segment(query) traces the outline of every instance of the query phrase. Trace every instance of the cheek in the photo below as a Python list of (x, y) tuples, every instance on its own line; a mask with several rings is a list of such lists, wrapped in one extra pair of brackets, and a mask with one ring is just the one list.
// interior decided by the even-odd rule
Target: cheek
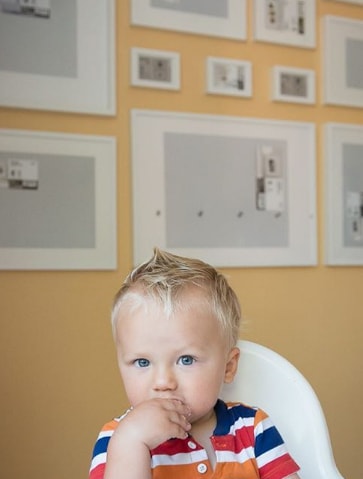
[(126, 370), (126, 371), (120, 368), (121, 375), (124, 388), (129, 401), (131, 406), (135, 406), (144, 400), (145, 400), (145, 386), (147, 382), (145, 379), (141, 380), (138, 379), (137, 375), (131, 374)]

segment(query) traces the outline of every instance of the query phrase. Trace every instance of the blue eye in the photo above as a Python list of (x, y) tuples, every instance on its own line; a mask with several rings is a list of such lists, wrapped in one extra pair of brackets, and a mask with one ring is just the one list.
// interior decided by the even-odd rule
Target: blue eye
[(180, 357), (178, 361), (181, 365), (188, 366), (192, 365), (195, 361), (195, 359), (190, 355), (184, 355)]
[(150, 361), (144, 358), (140, 358), (136, 360), (135, 359), (134, 363), (137, 367), (142, 368), (148, 367), (150, 365)]

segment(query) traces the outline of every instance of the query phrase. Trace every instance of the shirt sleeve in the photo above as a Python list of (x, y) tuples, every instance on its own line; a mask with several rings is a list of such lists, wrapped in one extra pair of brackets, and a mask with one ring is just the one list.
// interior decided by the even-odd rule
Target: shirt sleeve
[(265, 412), (261, 410), (258, 410), (255, 417), (254, 433), (255, 435), (255, 455), (261, 479), (282, 479), (298, 471), (299, 467), (295, 462), (288, 452), (285, 444), (279, 432)]
[(107, 450), (109, 441), (121, 418), (117, 418), (105, 424), (101, 430), (96, 441), (93, 451), (91, 464), (89, 474), (89, 479), (103, 479), (104, 477), (106, 463), (107, 457)]

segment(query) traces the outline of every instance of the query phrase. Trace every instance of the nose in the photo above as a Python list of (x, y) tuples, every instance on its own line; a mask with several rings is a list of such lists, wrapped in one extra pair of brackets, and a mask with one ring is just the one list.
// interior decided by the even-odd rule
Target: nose
[(171, 368), (164, 367), (160, 367), (155, 371), (153, 387), (154, 391), (160, 392), (170, 391), (174, 391), (177, 387), (177, 381), (174, 373)]

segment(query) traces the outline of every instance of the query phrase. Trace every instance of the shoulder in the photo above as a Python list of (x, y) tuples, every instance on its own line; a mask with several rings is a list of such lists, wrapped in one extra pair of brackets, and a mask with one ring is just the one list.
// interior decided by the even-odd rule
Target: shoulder
[(216, 434), (221, 435), (232, 433), (242, 428), (247, 428), (253, 431), (257, 425), (261, 424), (265, 421), (268, 421), (268, 416), (264, 411), (256, 407), (250, 406), (240, 402), (225, 402), (219, 399), (215, 407), (217, 422)]
[(242, 418), (251, 419), (259, 421), (264, 419), (268, 417), (267, 413), (263, 410), (255, 406), (251, 406), (241, 402), (223, 402), (222, 400), (218, 400), (216, 407), (216, 411), (217, 417), (221, 415), (227, 415), (234, 418)]

